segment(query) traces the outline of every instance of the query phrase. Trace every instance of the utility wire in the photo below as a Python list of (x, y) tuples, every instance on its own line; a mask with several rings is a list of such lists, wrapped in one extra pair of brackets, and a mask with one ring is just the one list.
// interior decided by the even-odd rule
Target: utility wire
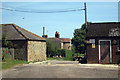
[(23, 12), (34, 13), (55, 13), (68, 12), (72, 12), (84, 10), (86, 9), (79, 9), (81, 8), (76, 9), (72, 9), (60, 10), (45, 10), (47, 11), (43, 10), (30, 10), (26, 9), (28, 10), (22, 9), (23, 10), (18, 9), (10, 8), (3, 7), (1, 8), (0, 9), (11, 11)]

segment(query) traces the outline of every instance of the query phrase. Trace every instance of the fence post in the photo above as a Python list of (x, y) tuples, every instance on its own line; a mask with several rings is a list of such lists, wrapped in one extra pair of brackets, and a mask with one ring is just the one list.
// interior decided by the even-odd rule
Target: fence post
[(14, 60), (14, 48), (10, 48), (11, 58), (11, 60)]

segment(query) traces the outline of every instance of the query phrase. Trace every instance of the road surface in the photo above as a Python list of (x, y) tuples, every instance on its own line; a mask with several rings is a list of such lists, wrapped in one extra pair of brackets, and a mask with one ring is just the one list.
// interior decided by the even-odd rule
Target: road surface
[(49, 61), (45, 64), (38, 63), (36, 64), (24, 64), (24, 65), (19, 67), (15, 67), (11, 69), (5, 70), (3, 70), (2, 75), (3, 78), (118, 78), (118, 68), (116, 67), (112, 67), (96, 66), (90, 66), (86, 64), (87, 65), (78, 64), (78, 62), (68, 61)]

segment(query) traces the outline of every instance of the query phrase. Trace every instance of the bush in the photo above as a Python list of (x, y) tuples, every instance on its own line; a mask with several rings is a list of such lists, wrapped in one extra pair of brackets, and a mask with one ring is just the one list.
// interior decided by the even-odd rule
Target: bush
[(64, 49), (60, 49), (59, 44), (59, 42), (56, 42), (52, 40), (47, 39), (49, 40), (46, 40), (47, 46), (47, 57), (59, 56), (62, 55), (60, 56), (65, 56), (65, 50)]
[(73, 54), (72, 50), (65, 50), (65, 56), (64, 60), (73, 61)]
[(58, 51), (57, 49), (58, 55), (59, 56), (66, 57), (65, 53), (65, 49), (59, 49)]

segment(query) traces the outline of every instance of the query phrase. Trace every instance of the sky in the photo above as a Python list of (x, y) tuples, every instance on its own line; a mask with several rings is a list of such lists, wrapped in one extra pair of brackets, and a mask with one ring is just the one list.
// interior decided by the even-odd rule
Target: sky
[[(2, 10), (2, 24), (7, 24), (12, 23), (16, 24), (21, 27), (36, 34), (40, 36), (42, 36), (43, 32), (43, 27), (45, 27), (45, 34), (49, 36), (47, 37), (53, 37), (55, 36), (55, 32), (58, 31), (60, 33), (60, 37), (63, 38), (72, 38), (73, 36), (74, 30), (81, 27), (81, 25), (85, 23), (85, 11), (83, 10), (71, 12), (52, 13), (34, 13), (11, 11), (6, 10)], [(45, 11), (53, 11), (60, 10), (77, 9), (84, 9), (84, 2), (3, 2), (2, 5), (2, 7), (17, 9), (22, 10)], [(94, 23), (105, 22), (117, 22), (118, 20), (118, 2), (87, 2), (87, 21), (90, 22)]]

